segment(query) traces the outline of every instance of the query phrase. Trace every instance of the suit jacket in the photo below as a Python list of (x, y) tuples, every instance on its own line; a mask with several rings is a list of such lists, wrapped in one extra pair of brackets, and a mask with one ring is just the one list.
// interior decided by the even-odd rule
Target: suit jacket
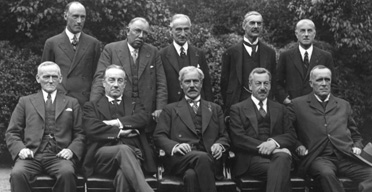
[[(180, 100), (185, 96), (182, 90), (178, 79), (180, 70), (177, 57), (179, 56), (173, 44), (171, 44), (160, 51), (161, 56), (164, 69), (166, 77), (168, 90), (168, 103), (172, 103)], [(213, 97), (212, 90), (211, 80), (209, 72), (209, 68), (206, 62), (205, 55), (203, 51), (189, 44), (188, 51), (188, 56), (190, 60), (191, 65), (199, 68), (203, 71), (204, 75), (203, 85), (202, 87), (201, 94), (202, 98), (208, 101), (213, 101)]]
[[(257, 146), (265, 141), (258, 140), (258, 119), (254, 108), (256, 107), (251, 98), (245, 100), (231, 106), (230, 117), (230, 135), (232, 143), (232, 148), (236, 153), (236, 161), (233, 170), (234, 175), (238, 176), (246, 172), (250, 165), (252, 157), (259, 155), (257, 148)], [(274, 139), (280, 146), (280, 148), (286, 148), (290, 150), (294, 146), (296, 139), (296, 135), (293, 127), (290, 122), (287, 109), (282, 105), (269, 99), (267, 105), (268, 114), (270, 114), (270, 138)]]
[(100, 43), (97, 39), (82, 32), (79, 41), (76, 52), (75, 52), (65, 31), (48, 39), (45, 43), (41, 61), (52, 61), (58, 64), (61, 69), (62, 76), (63, 78), (61, 83), (58, 88), (59, 91), (77, 99), (82, 107), (86, 101), (89, 100), (93, 76), (96, 69), (100, 53)]
[(332, 56), (329, 52), (324, 51), (314, 46), (313, 47), (313, 51), (311, 56), (309, 65), (309, 69), (306, 74), (304, 74), (302, 57), (298, 45), (294, 48), (289, 50), (282, 53), (279, 58), (277, 74), (277, 100), (282, 104), (287, 96), (291, 99), (308, 94), (312, 91), (312, 89), (309, 84), (309, 75), (312, 68), (317, 65), (323, 65), (329, 68), (332, 72), (332, 76), (333, 82), (335, 82), (334, 77), (334, 66)]
[[(159, 118), (157, 126), (154, 132), (154, 142), (157, 147), (164, 150), (169, 157), (175, 144), (182, 143), (197, 144), (199, 141), (194, 123), (186, 99), (182, 99), (181, 101), (169, 104), (164, 108)], [(225, 127), (222, 109), (217, 104), (201, 99), (200, 105), (202, 116), (202, 135), (205, 148), (209, 154), (211, 151), (211, 146), (215, 143), (219, 143), (225, 146), (225, 148), (229, 147), (229, 139)]]
[[(42, 92), (40, 92), (27, 96), (21, 97), (13, 113), (7, 130), (5, 135), (8, 148), (13, 160), (16, 160), (21, 149), (28, 148), (36, 153), (40, 146), (45, 130), (45, 103)], [(83, 155), (85, 141), (85, 137), (82, 125), (82, 114), (80, 106), (78, 102), (75, 98), (69, 97), (59, 93), (57, 93), (55, 100), (55, 111), (56, 129), (54, 133), (58, 146), (62, 148), (69, 148), (80, 161)]]
[[(154, 110), (161, 109), (167, 104), (167, 85), (163, 67), (160, 55), (156, 48), (148, 44), (143, 44), (139, 51), (138, 60), (139, 58), (138, 77), (139, 99), (144, 106), (146, 111), (152, 113)], [(123, 94), (131, 99), (132, 93), (132, 73), (130, 63), (131, 55), (129, 51), (127, 40), (111, 43), (106, 45), (100, 57), (94, 79), (90, 101), (97, 101), (104, 93), (104, 89), (102, 83), (103, 74), (108, 65), (114, 64), (122, 66), (126, 72), (127, 78), (127, 83)]]
[[(94, 156), (99, 148), (106, 146), (112, 146), (118, 144), (118, 136), (120, 129), (115, 126), (106, 125), (102, 120), (112, 120), (109, 108), (109, 103), (107, 97), (102, 97), (100, 100), (87, 102), (84, 106), (83, 124), (87, 135), (87, 151), (83, 166), (84, 172), (87, 177), (93, 174), (95, 161)], [(123, 129), (135, 129), (139, 130), (140, 134), (139, 138), (143, 148), (141, 149), (145, 162), (143, 166), (146, 171), (151, 172), (156, 172), (156, 167), (152, 150), (146, 138), (145, 129), (147, 122), (151, 119), (150, 114), (146, 112), (141, 103), (132, 103), (131, 99), (125, 96), (121, 99), (124, 105), (125, 116), (118, 118), (123, 125)]]
[[(242, 41), (237, 44), (227, 49), (222, 56), (221, 81), (221, 93), (224, 104), (224, 112), (227, 116), (229, 113), (230, 106), (236, 103), (240, 102), (240, 97), (243, 84), (242, 76), (243, 66), (243, 51), (246, 51)], [(272, 78), (272, 87), (275, 87), (276, 61), (276, 55), (275, 50), (271, 48), (261, 41), (259, 41), (259, 47), (260, 57), (260, 61), (259, 66), (265, 68), (271, 72)], [(270, 93), (270, 97), (274, 94)], [(274, 90), (273, 88), (271, 92)]]
[(291, 119), (296, 130), (298, 138), (298, 141), (296, 147), (303, 145), (308, 149), (308, 155), (302, 159), (299, 169), (300, 173), (304, 173), (308, 168), (312, 161), (322, 152), (328, 141), (340, 152), (350, 157), (355, 158), (352, 152), (352, 147), (357, 147), (361, 149), (363, 148), (361, 136), (352, 117), (352, 110), (350, 104), (344, 100), (331, 95), (325, 111), (319, 102), (315, 97), (313, 93), (309, 94), (292, 100), (292, 104), (288, 107)]

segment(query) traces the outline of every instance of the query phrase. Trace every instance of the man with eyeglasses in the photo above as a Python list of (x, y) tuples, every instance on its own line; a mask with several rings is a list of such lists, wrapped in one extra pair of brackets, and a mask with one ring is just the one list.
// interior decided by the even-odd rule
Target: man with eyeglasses
[(249, 76), (249, 88), (253, 94), (250, 97), (243, 101), (231, 106), (230, 117), (230, 134), (232, 145), (236, 156), (236, 160), (232, 170), (233, 175), (238, 178), (249, 176), (250, 177), (261, 179), (266, 181), (266, 192), (287, 192), (291, 191), (290, 174), (292, 159), (292, 155), (290, 151), (296, 140), (295, 132), (288, 115), (287, 109), (282, 105), (267, 98), (271, 87), (271, 74), (266, 68), (254, 68)]
[(85, 135), (82, 126), (82, 112), (77, 99), (65, 95), (57, 90), (58, 85), (62, 82), (62, 77), (60, 67), (54, 62), (47, 61), (42, 63), (38, 66), (36, 78), (37, 82), (41, 85), (41, 91), (32, 95), (21, 97), (13, 113), (7, 130), (5, 134), (7, 147), (14, 161), (14, 166), (11, 172), (10, 180), (12, 192), (31, 192), (31, 186), (36, 180), (36, 176), (42, 173), (46, 173), (56, 179), (53, 189), (56, 192), (76, 192), (76, 168), (83, 157), (85, 139)]
[[(334, 68), (333, 59), (331, 54), (314, 46), (314, 41), (316, 34), (315, 24), (310, 19), (301, 19), (296, 25), (295, 32), (298, 42), (297, 46), (280, 54), (278, 63), (277, 76), (277, 93), (276, 97), (277, 101), (286, 105), (290, 104), (292, 99), (308, 94), (312, 91), (309, 82), (310, 70), (317, 65), (323, 65), (329, 68), (332, 72), (334, 74)], [(333, 76), (333, 81), (335, 81), (334, 75)]]
[[(230, 106), (246, 99), (251, 95), (251, 91), (248, 89), (249, 85), (248, 79), (250, 73), (254, 68), (259, 67), (266, 68), (272, 75), (272, 79), (275, 79), (276, 69), (276, 57), (275, 50), (267, 45), (260, 39), (263, 29), (263, 19), (261, 14), (255, 11), (250, 11), (244, 17), (242, 27), (245, 33), (242, 41), (229, 48), (223, 53), (222, 57), (221, 80), (220, 87), (221, 85), (221, 93), (224, 105), (224, 114), (228, 117)], [(274, 93), (270, 93), (270, 99)]]
[(102, 84), (102, 80), (104, 71), (109, 65), (114, 64), (122, 66), (126, 73), (127, 83), (124, 91), (124, 95), (132, 99), (133, 102), (141, 102), (144, 106), (146, 111), (154, 116), (145, 131), (151, 136), (155, 125), (155, 121), (161, 112), (161, 110), (167, 103), (167, 85), (163, 67), (160, 55), (156, 47), (145, 43), (147, 37), (150, 29), (148, 21), (141, 17), (136, 17), (129, 22), (127, 30), (127, 39), (125, 40), (111, 43), (105, 46), (98, 63), (97, 69), (94, 78), (90, 100), (95, 101), (99, 100), (104, 94), (104, 89)]
[(205, 57), (205, 53), (200, 49), (190, 44), (189, 40), (192, 34), (191, 29), (191, 22), (190, 18), (186, 15), (182, 14), (175, 14), (172, 18), (170, 24), (170, 30), (173, 40), (172, 44), (162, 49), (160, 52), (167, 81), (168, 93), (168, 103), (172, 103), (181, 100), (184, 96), (183, 92), (179, 85), (178, 78), (178, 74), (181, 69), (186, 66), (194, 66), (201, 69), (205, 76), (203, 82), (203, 86), (201, 92), (202, 98), (208, 101), (213, 101), (213, 98), (211, 82), (208, 65), (207, 65)]

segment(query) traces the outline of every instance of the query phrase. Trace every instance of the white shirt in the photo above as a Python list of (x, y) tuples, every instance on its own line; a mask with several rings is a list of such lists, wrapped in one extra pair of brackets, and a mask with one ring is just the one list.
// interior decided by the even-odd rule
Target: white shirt
[[(260, 101), (252, 95), (251, 94), (251, 98), (254, 103), (259, 111), (260, 108), (259, 101), (260, 103)], [(266, 99), (262, 101), (263, 105), (262, 107), (265, 111), (266, 113), (267, 111), (267, 97)]]
[[(245, 41), (252, 45), (257, 45), (256, 48), (255, 52), (256, 51), (257, 53), (258, 47), (258, 39), (257, 37), (256, 41), (252, 42), (249, 41), (248, 38), (247, 39), (244, 35), (244, 41)], [(252, 47), (248, 46), (243, 43), (244, 46), (246, 50), (249, 54), (250, 55), (252, 55)]]
[(306, 50), (302, 47), (299, 45), (299, 50), (301, 54), (302, 61), (304, 61), (305, 53), (306, 52), (308, 52), (308, 57), (310, 63), (310, 59), (313, 51), (313, 45), (312, 45), (307, 49)]
[(128, 47), (131, 55), (134, 56), (132, 55), (134, 50), (137, 50), (137, 58), (139, 54), (139, 50), (134, 48), (128, 43)]
[[(192, 100), (197, 101), (199, 101), (197, 103), (197, 107), (201, 106), (200, 105), (200, 101), (201, 97), (200, 95), (196, 98)], [(191, 99), (190, 100), (192, 99), (190, 98), (185, 95), (185, 99), (187, 100)], [(195, 105), (191, 103), (189, 103), (192, 108), (192, 105)]]
[[(55, 91), (51, 93), (51, 96), (52, 102), (53, 104), (56, 97), (57, 90), (55, 90)], [(42, 90), (44, 100), (46, 103), (48, 94), (46, 91)]]
[[(75, 34), (71, 33), (66, 27), (65, 31), (70, 41), (70, 43), (72, 43), (74, 35)], [(80, 32), (76, 34), (77, 40), (79, 43), (79, 37), (80, 39), (81, 32)]]
[[(174, 41), (173, 40), (173, 44), (179, 56), (181, 56), (181, 46)], [(187, 56), (188, 45), (187, 41), (182, 47), (184, 48), (184, 51)]]
[(328, 94), (328, 95), (324, 101), (323, 101), (315, 94), (314, 94), (316, 98), (320, 103), (327, 102), (329, 100), (330, 96), (330, 94)]

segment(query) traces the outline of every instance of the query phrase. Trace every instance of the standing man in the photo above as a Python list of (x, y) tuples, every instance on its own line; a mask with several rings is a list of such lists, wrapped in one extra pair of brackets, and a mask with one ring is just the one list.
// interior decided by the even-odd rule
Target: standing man
[[(225, 115), (229, 114), (230, 106), (246, 99), (251, 95), (251, 91), (248, 89), (249, 85), (248, 78), (249, 80), (249, 75), (254, 68), (259, 67), (265, 68), (271, 72), (273, 80), (275, 79), (276, 63), (276, 57), (275, 50), (271, 48), (260, 40), (259, 39), (263, 30), (263, 19), (261, 14), (255, 11), (251, 11), (244, 16), (244, 20), (242, 26), (245, 32), (244, 37), (242, 41), (226, 50), (222, 57), (221, 88), (221, 92), (224, 104), (224, 111)], [(269, 96), (273, 96), (272, 92)]]
[(202, 192), (216, 192), (215, 179), (215, 166), (221, 158), (222, 154), (229, 146), (229, 141), (224, 122), (222, 109), (217, 104), (201, 99), (200, 90), (201, 92), (204, 75), (201, 70), (193, 66), (188, 66), (181, 69), (179, 73), (179, 77), (180, 85), (184, 92), (185, 96), (181, 101), (170, 104), (165, 107), (160, 117), (154, 133), (154, 142), (157, 147), (164, 150), (166, 154), (165, 171), (170, 174), (182, 177), (184, 181), (187, 192), (192, 192), (196, 190)]
[[(138, 17), (131, 20), (128, 26), (126, 40), (116, 42), (106, 45), (100, 57), (92, 88), (91, 101), (97, 101), (104, 93), (104, 89), (102, 85), (102, 79), (104, 71), (110, 64), (116, 64), (123, 67), (126, 73), (127, 83), (124, 91), (124, 95), (133, 99), (134, 102), (138, 101), (144, 105), (146, 111), (152, 114), (154, 120), (158, 118), (162, 108), (167, 104), (167, 85), (161, 58), (157, 48), (145, 43), (144, 42), (149, 32), (149, 24), (147, 20), (141, 17)], [(146, 130), (147, 133), (152, 134), (156, 122), (152, 121)]]
[(331, 192), (344, 192), (342, 185), (336, 175), (344, 175), (359, 183), (359, 192), (366, 192), (372, 191), (372, 168), (354, 156), (360, 154), (363, 147), (362, 142), (362, 138), (358, 130), (354, 121), (350, 104), (346, 101), (331, 94), (331, 89), (332, 73), (330, 69), (322, 65), (318, 65), (313, 68), (310, 73), (310, 85), (313, 90), (310, 94), (296, 98), (292, 102), (289, 106), (290, 116), (298, 136), (298, 141), (296, 147), (297, 154), (302, 157), (299, 169), (300, 173), (307, 173), (315, 179), (319, 181), (324, 191)]
[(311, 87), (309, 85), (309, 74), (311, 69), (316, 65), (323, 65), (329, 68), (334, 73), (334, 67), (332, 56), (331, 54), (316, 47), (313, 44), (316, 33), (315, 25), (310, 19), (304, 19), (299, 21), (296, 25), (295, 34), (299, 42), (299, 46), (284, 52), (280, 55), (278, 64), (277, 95), (276, 99), (281, 103), (286, 105), (290, 103), (292, 99), (301, 96), (308, 94), (312, 91)]
[(184, 93), (179, 85), (178, 78), (178, 74), (181, 69), (186, 66), (194, 66), (201, 69), (205, 76), (201, 93), (202, 98), (208, 101), (213, 101), (212, 87), (210, 78), (208, 65), (207, 65), (204, 52), (201, 50), (191, 45), (190, 45), (188, 41), (191, 35), (191, 22), (190, 18), (186, 15), (182, 14), (177, 14), (172, 17), (170, 25), (173, 41), (172, 45), (170, 45), (162, 49), (160, 52), (165, 73), (167, 81), (168, 93), (168, 103), (172, 103), (180, 100), (184, 97)]
[(96, 69), (100, 53), (100, 43), (97, 39), (82, 32), (86, 17), (86, 11), (84, 6), (79, 2), (74, 1), (67, 4), (64, 14), (64, 18), (67, 22), (66, 28), (62, 33), (48, 39), (45, 43), (42, 57), (42, 61), (52, 61), (58, 64), (61, 69), (63, 79), (62, 83), (58, 86), (58, 91), (72, 97), (77, 98), (81, 106), (87, 101), (89, 100), (93, 76)]
[(86, 178), (95, 173), (114, 177), (115, 192), (129, 191), (144, 192), (151, 192), (153, 191), (146, 181), (141, 168), (141, 164), (148, 173), (154, 173), (156, 170), (152, 151), (147, 141), (144, 129), (151, 117), (144, 109), (140, 103), (134, 103), (131, 98), (123, 95), (126, 84), (126, 75), (122, 67), (115, 65), (111, 65), (104, 71), (103, 78), (103, 84), (105, 91), (105, 96), (101, 97), (98, 101), (92, 101), (85, 104), (84, 109), (84, 125), (87, 135), (87, 153), (85, 158), (84, 167)]
[(232, 171), (235, 177), (240, 177), (249, 176), (266, 180), (266, 192), (287, 192), (291, 191), (290, 174), (292, 158), (290, 151), (296, 140), (295, 132), (288, 117), (287, 109), (282, 105), (268, 99), (269, 92), (271, 88), (271, 74), (266, 68), (254, 68), (249, 77), (249, 88), (253, 94), (247, 99), (231, 106), (230, 117), (230, 133), (232, 144), (236, 153), (236, 161)]
[(43, 62), (38, 67), (38, 71), (36, 77), (37, 82), (41, 85), (41, 91), (32, 95), (21, 97), (12, 115), (6, 134), (6, 142), (10, 153), (14, 161), (14, 166), (11, 173), (10, 179), (12, 192), (31, 192), (31, 186), (38, 174), (45, 172), (54, 177), (56, 181), (53, 187), (54, 192), (76, 192), (76, 174), (75, 169), (83, 155), (85, 136), (81, 126), (82, 120), (82, 114), (80, 106), (76, 99), (57, 92), (58, 85), (62, 82), (62, 77), (60, 69), (58, 65), (52, 62)]

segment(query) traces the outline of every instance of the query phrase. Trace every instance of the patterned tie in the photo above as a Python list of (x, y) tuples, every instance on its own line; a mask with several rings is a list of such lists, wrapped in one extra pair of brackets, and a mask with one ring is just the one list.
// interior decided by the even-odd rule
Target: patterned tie
[(132, 57), (135, 64), (138, 57), (138, 49), (134, 49), (132, 52)]
[(74, 51), (76, 51), (77, 45), (78, 43), (77, 36), (75, 33), (71, 43), (73, 47)]
[(180, 54), (181, 58), (182, 58), (186, 57), (186, 55), (184, 47), (181, 46), (180, 50)]
[(265, 117), (267, 113), (266, 112), (263, 108), (263, 104), (261, 100), (259, 103), (260, 109), (259, 107), (259, 112), (263, 118), (264, 117)]
[(191, 100), (193, 99), (189, 99), (187, 100), (189, 104), (190, 103), (193, 110), (195, 114), (197, 114), (198, 108), (198, 102), (200, 101)]
[(309, 58), (308, 53), (309, 52), (305, 51), (304, 56), (304, 65), (306, 73), (309, 67)]

